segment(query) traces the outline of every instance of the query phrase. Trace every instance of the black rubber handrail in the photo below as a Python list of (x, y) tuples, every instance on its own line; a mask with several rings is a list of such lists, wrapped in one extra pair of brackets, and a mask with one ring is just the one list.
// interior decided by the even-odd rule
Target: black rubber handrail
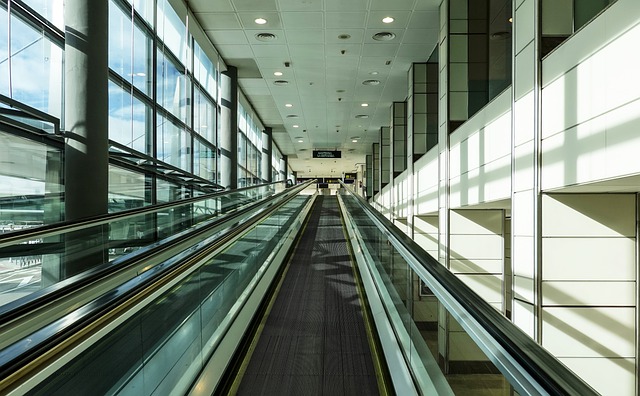
[(232, 190), (224, 191), (183, 199), (176, 201), (125, 210), (117, 212), (84, 218), (80, 220), (56, 222), (52, 224), (18, 230), (10, 232), (0, 235), (0, 248), (12, 244), (20, 242), (22, 240), (28, 240), (38, 238), (45, 238), (52, 234), (60, 234), (66, 231), (74, 231), (85, 228), (89, 228), (125, 219), (131, 217), (148, 214), (189, 204), (226, 195), (278, 184), (282, 184), (286, 181), (268, 183)]
[[(81, 329), (107, 313), (118, 307), (126, 301), (166, 276), (188, 260), (192, 259), (199, 255), (200, 251), (215, 242), (205, 238), (192, 247), (174, 256), (162, 263), (141, 274), (112, 290), (107, 292), (65, 316), (60, 318), (18, 341), (0, 351), (0, 379), (5, 379), (25, 365), (37, 358), (54, 346), (67, 339)], [(270, 202), (279, 198), (280, 203), (284, 203), (297, 194), (313, 182), (310, 181), (270, 198)], [(272, 205), (265, 205), (258, 213), (260, 218), (269, 213)], [(225, 231), (225, 235), (234, 233), (239, 226), (236, 224)], [(69, 320), (68, 315), (72, 315), (73, 320)], [(246, 226), (243, 222), (239, 227)]]
[(506, 318), (455, 275), (441, 264), (382, 214), (361, 197), (353, 193), (341, 183), (344, 190), (348, 191), (362, 209), (384, 226), (386, 232), (394, 238), (412, 255), (416, 262), (429, 272), (438, 283), (452, 295), (465, 310), (466, 314), (474, 318), (493, 338), (508, 353), (546, 390), (552, 395), (574, 395), (578, 396), (600, 395), (596, 391), (523, 331)]

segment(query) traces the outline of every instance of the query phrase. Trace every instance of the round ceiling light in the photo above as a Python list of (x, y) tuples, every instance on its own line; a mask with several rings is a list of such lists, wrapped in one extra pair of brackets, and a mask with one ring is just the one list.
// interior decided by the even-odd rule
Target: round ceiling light
[(394, 33), (390, 32), (378, 32), (372, 36), (373, 39), (377, 41), (389, 41), (393, 40), (396, 36)]
[(263, 18), (256, 18), (254, 21), (256, 24), (263, 25), (267, 23), (267, 20)]
[(277, 37), (276, 35), (272, 33), (262, 32), (263, 33), (259, 33), (255, 34), (255, 37), (258, 41), (265, 42), (273, 41), (277, 39)]
[(366, 80), (362, 82), (363, 85), (374, 86), (379, 85), (381, 81), (372, 79), (370, 80)]
[(275, 75), (273, 76), (278, 76), (278, 77), (283, 75), (283, 73), (279, 71), (277, 71), (273, 73)]
[(393, 17), (387, 16), (389, 17), (384, 17), (382, 20), (383, 23), (388, 24), (394, 22), (395, 19)]

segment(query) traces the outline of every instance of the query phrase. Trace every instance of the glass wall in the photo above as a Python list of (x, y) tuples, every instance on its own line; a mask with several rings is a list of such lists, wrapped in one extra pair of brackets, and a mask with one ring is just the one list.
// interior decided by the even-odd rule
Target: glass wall
[(262, 180), (261, 160), (262, 156), (262, 140), (263, 130), (257, 123), (256, 117), (246, 111), (244, 106), (239, 103), (238, 110), (238, 188), (254, 185), (261, 184)]

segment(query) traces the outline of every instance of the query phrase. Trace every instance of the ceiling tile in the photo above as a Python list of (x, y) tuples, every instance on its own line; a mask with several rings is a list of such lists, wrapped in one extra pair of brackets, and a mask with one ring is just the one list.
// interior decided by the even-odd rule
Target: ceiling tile
[(249, 44), (249, 43), (245, 35), (244, 31), (240, 30), (213, 30), (208, 32), (210, 38), (215, 45), (234, 44)]
[(235, 13), (194, 13), (195, 17), (200, 23), (204, 30), (209, 30), (218, 29), (222, 30), (231, 29), (241, 29), (242, 27), (238, 18)]
[[(273, 13), (256, 11), (254, 12), (243, 12), (237, 13), (243, 27), (248, 30), (261, 30), (278, 29), (282, 29), (281, 21), (278, 13)], [(255, 24), (255, 19), (260, 17), (267, 20), (267, 23), (262, 25)]]
[[(258, 31), (257, 30), (245, 31), (247, 37), (250, 44), (263, 45), (282, 44), (286, 44), (286, 39), (285, 34), (283, 30), (268, 30), (266, 29)], [(257, 34), (268, 33), (272, 34), (276, 36), (276, 38), (270, 41), (264, 41), (257, 39)]]
[(414, 6), (414, 0), (371, 0), (371, 10), (412, 10)]
[(280, 11), (321, 11), (323, 8), (323, 0), (278, 0), (278, 3)]
[[(325, 37), (326, 43), (348, 43), (346, 44), (363, 43), (365, 29), (325, 29)], [(350, 38), (345, 40), (338, 38), (338, 36), (343, 34), (347, 34), (351, 36)]]
[(289, 52), (292, 59), (296, 64), (298, 59), (304, 59), (308, 61), (323, 61), (325, 54), (323, 45), (309, 46), (311, 45), (289, 45)]
[[(278, 77), (286, 80), (287, 74), (292, 74), (291, 70), (284, 67), (284, 60), (280, 58), (270, 57), (262, 57), (257, 59), (257, 63), (261, 69), (264, 68), (271, 68), (276, 69), (284, 73), (283, 77)], [(269, 75), (272, 76), (272, 74)]]
[(218, 45), (217, 48), (223, 58), (253, 58), (254, 55), (251, 49), (251, 46), (247, 45)]
[[(384, 30), (389, 29), (402, 29), (407, 27), (411, 15), (411, 11), (373, 11), (369, 13), (367, 28), (380, 29)], [(388, 24), (381, 21), (386, 17), (392, 17), (395, 19), (394, 22)]]
[[(362, 44), (331, 44), (326, 46), (326, 57), (360, 57), (362, 52)], [(346, 51), (343, 55), (342, 51)]]
[(402, 44), (398, 52), (397, 56), (400, 58), (408, 58), (415, 62), (426, 62), (428, 59), (435, 45), (423, 44)]
[(321, 29), (299, 29), (297, 30), (287, 29), (287, 35), (286, 39), (289, 44), (324, 44), (324, 31)]
[(276, 11), (277, 9), (275, 0), (232, 0), (234, 6), (237, 11)]
[(286, 29), (295, 29), (318, 28), (324, 28), (323, 16), (322, 12), (281, 12), (281, 18)]
[(229, 12), (234, 10), (229, 0), (218, 0), (214, 1), (208, 0), (191, 0), (189, 4), (193, 9), (198, 10), (198, 12)]
[(368, 6), (369, 0), (325, 0), (325, 9), (328, 11), (333, 11), (356, 10), (367, 10)]
[(399, 44), (383, 44), (378, 43), (374, 44), (363, 44), (363, 56), (370, 57), (383, 57), (394, 58), (399, 48)]
[(421, 1), (417, 1), (414, 9), (417, 10), (422, 10), (435, 12), (439, 12), (441, 0), (419, 0)]
[(265, 44), (263, 45), (252, 45), (253, 52), (256, 57), (275, 57), (280, 56), (284, 61), (289, 59), (289, 55), (288, 49), (286, 45), (272, 44)]
[(326, 20), (326, 28), (329, 29), (342, 28), (340, 29), (357, 28), (361, 28), (365, 27), (366, 18), (367, 16), (366, 12), (327, 12), (325, 16)]

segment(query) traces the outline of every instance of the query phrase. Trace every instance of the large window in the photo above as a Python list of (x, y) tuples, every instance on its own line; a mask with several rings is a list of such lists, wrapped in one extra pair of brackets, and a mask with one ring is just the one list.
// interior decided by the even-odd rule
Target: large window
[(254, 185), (262, 183), (262, 172), (261, 168), (262, 148), (262, 131), (254, 119), (253, 115), (247, 112), (243, 106), (239, 104), (238, 109), (238, 125), (239, 129), (238, 136), (238, 187)]
[[(11, 16), (7, 19), (7, 8), (0, 8), (0, 64), (0, 93), (4, 95), (59, 118), (62, 114), (63, 84), (62, 77), (63, 51), (60, 37), (54, 37), (54, 32), (43, 27), (38, 27), (18, 8), (12, 8)], [(3, 33), (9, 31), (9, 35)]]

